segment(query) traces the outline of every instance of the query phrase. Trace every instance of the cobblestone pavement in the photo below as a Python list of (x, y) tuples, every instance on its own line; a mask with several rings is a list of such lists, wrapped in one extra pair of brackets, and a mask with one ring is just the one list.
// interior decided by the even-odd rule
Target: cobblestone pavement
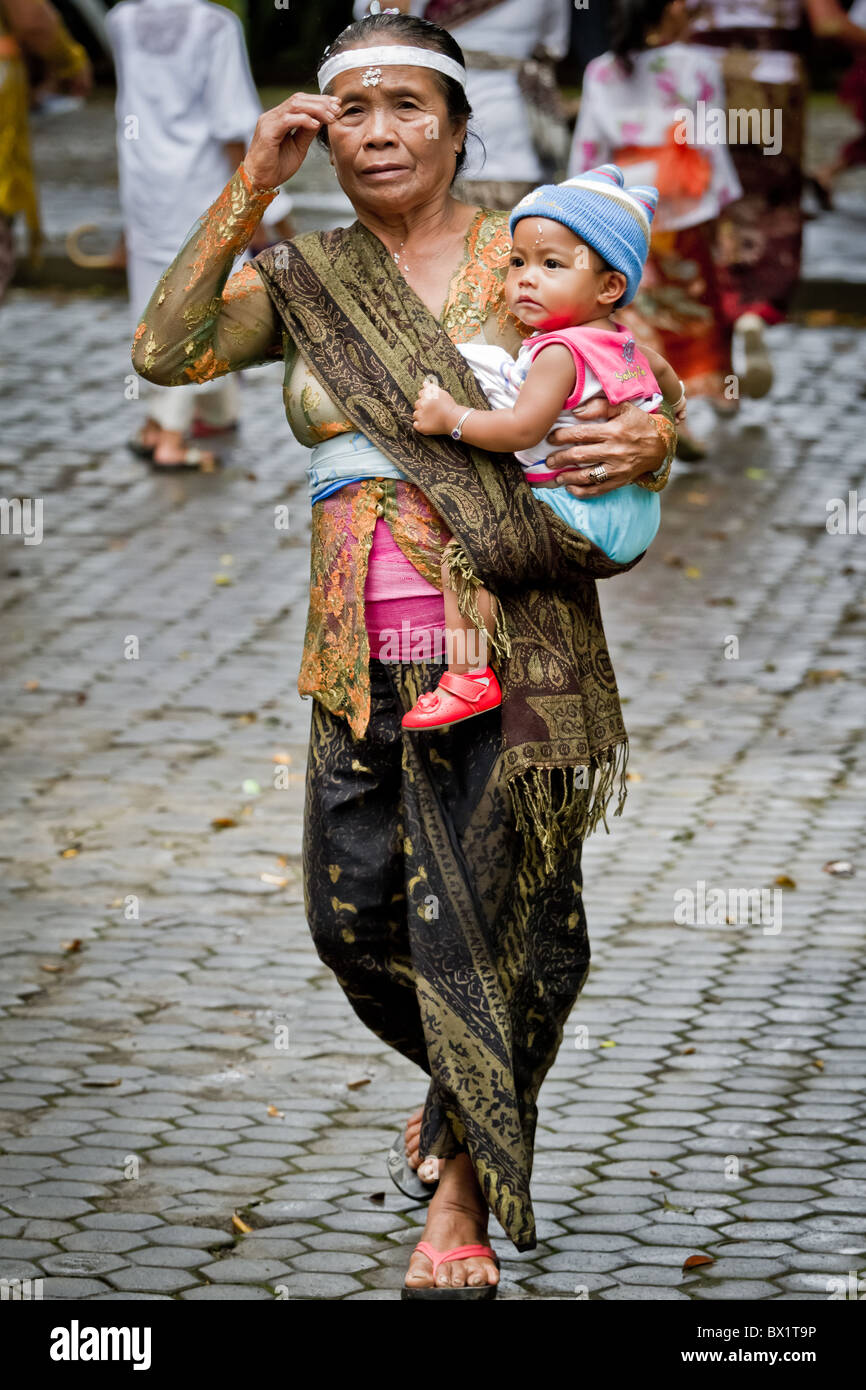
[[(364, 1029), (314, 952), (304, 920), (299, 865), (304, 756), (310, 709), (295, 693), (308, 571), (304, 458), (282, 417), (279, 366), (243, 375), (243, 433), (217, 476), (155, 477), (124, 451), (142, 408), (123, 398), (130, 355), (124, 302), (13, 290), (2, 312), (2, 495), (44, 499), (42, 544), (4, 535), (1, 860), (3, 864), (0, 1278), (41, 1278), (48, 1299), (396, 1299), (423, 1211), (401, 1200), (383, 1173), (387, 1143), (426, 1090), (423, 1075)], [(866, 368), (866, 334), (851, 329), (772, 329), (780, 381), (770, 400), (745, 403), (740, 422), (719, 427), (713, 461), (680, 473), (663, 497), (664, 527), (646, 560), (628, 576), (599, 586), (633, 746), (627, 811), (586, 845), (584, 874), (594, 965), (542, 1094), (534, 1188), (541, 1243), (519, 1256), (494, 1228), (508, 1299), (827, 1299), (829, 1279), (866, 1267), (863, 913), (865, 540), (827, 532), (827, 500), (865, 487), (862, 412), (855, 399)], [(775, 891), (761, 924), (692, 925), (676, 919), (697, 886)], [(290, 530), (275, 529), (275, 505), (289, 505)], [(854, 878), (826, 872), (829, 861), (851, 861)], [(692, 1253), (715, 1262), (682, 1272)]]

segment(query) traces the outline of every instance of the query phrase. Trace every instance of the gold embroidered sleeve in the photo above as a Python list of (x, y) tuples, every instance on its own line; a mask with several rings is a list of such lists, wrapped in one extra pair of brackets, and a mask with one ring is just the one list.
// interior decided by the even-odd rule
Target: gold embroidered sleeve
[(137, 374), (159, 385), (172, 386), (204, 382), (228, 373), (283, 358), (283, 331), (262, 280), (250, 262), (230, 276), (233, 261), (246, 249), (268, 204), (277, 196), (275, 191), (254, 191), (242, 163), (216, 200), (191, 229), (174, 260), (159, 279), (135, 333), (131, 358)]
[(647, 473), (635, 480), (638, 485), (648, 490), (658, 492), (664, 489), (668, 483), (677, 445), (677, 432), (672, 408), (663, 400), (655, 413), (649, 416), (667, 447), (666, 455), (662, 463), (656, 471)]

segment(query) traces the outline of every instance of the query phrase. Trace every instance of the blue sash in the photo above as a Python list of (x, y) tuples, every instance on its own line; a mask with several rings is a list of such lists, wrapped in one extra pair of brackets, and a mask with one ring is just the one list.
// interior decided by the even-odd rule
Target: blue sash
[(350, 431), (313, 446), (306, 470), (309, 480), (311, 506), (349, 483), (370, 478), (392, 478), (404, 480), (404, 474), (360, 432)]

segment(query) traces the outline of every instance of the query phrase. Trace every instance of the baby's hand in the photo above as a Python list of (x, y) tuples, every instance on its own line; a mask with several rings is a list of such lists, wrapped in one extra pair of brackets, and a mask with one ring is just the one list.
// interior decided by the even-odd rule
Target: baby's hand
[(413, 422), (415, 430), (425, 435), (449, 434), (454, 425), (457, 405), (452, 396), (431, 379), (424, 383), (414, 409)]
[(675, 423), (678, 428), (684, 424), (687, 414), (687, 404), (684, 400), (682, 404), (674, 413), (675, 415)]

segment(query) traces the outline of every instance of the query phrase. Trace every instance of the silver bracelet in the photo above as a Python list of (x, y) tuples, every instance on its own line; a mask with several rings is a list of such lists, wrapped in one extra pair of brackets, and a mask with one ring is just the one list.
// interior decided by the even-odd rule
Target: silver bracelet
[(456, 425), (451, 431), (451, 437), (458, 441), (462, 439), (462, 428), (465, 421), (474, 408), (468, 408), (463, 414), (458, 421)]

